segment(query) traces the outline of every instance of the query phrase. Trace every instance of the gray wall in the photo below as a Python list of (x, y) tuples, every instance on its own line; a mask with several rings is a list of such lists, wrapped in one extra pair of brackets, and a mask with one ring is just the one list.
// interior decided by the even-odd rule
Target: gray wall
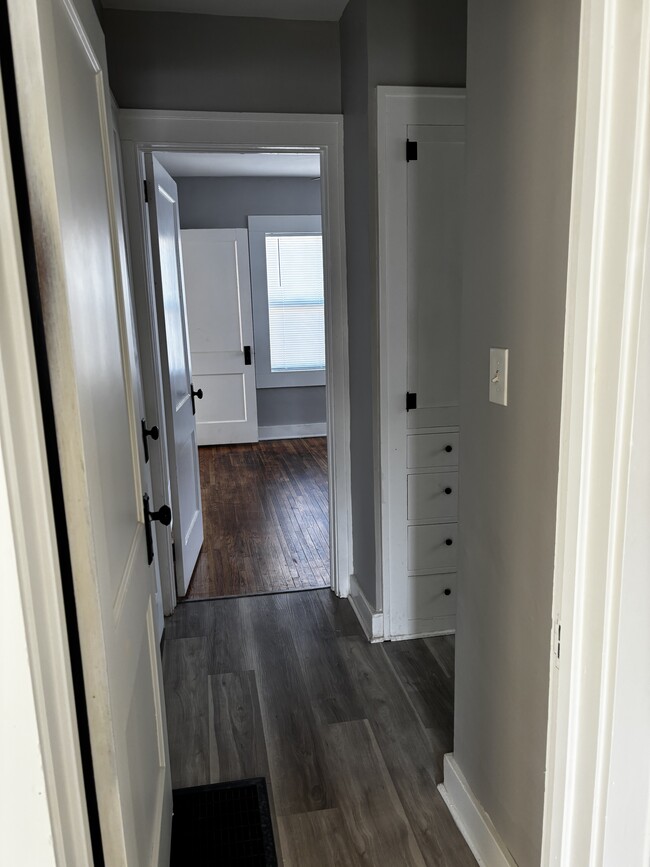
[(375, 469), (379, 446), (373, 439), (373, 423), (378, 411), (377, 268), (376, 85), (462, 86), (465, 82), (466, 41), (466, 4), (457, 0), (406, 0), (397, 4), (392, 0), (350, 0), (341, 19), (341, 65), (342, 102), (345, 122), (346, 226), (351, 413), (352, 505), (355, 574), (370, 604), (378, 608), (379, 592), (376, 564), (376, 518), (379, 505)]
[[(494, 0), (470, 0), (468, 37), (467, 224), (462, 326), (461, 407), (461, 477), (458, 622), (456, 644), (455, 756), (464, 775), (520, 867), (539, 866), (543, 810), (552, 593), (568, 237), (578, 52), (579, 0)], [(490, 346), (510, 348), (509, 406), (505, 408), (488, 403), (488, 359)]]
[(248, 215), (312, 215), (321, 214), (320, 183), (309, 179), (295, 178), (177, 178), (181, 227), (185, 229), (196, 228), (248, 228)]
[(376, 444), (373, 439), (373, 419), (375, 408), (375, 380), (373, 348), (376, 344), (375, 336), (374, 293), (371, 283), (370, 210), (370, 174), (369, 163), (367, 8), (365, 0), (350, 0), (341, 20), (342, 97), (345, 129), (344, 148), (345, 172), (345, 203), (350, 379), (351, 487), (354, 573), (371, 605), (376, 602), (375, 522), (375, 493), (374, 480)]
[(334, 22), (294, 21), (176, 13), (129, 12), (107, 9), (103, 16), (111, 88), (121, 108), (133, 108), (273, 112), (299, 112), (340, 113), (340, 60), (338, 24)]
[[(286, 178), (212, 178), (177, 178), (180, 223), (182, 229), (219, 228), (248, 228), (248, 215), (321, 214), (320, 183), (308, 179)], [(326, 421), (326, 391), (324, 386), (257, 389), (258, 426), (262, 427), (284, 425), (322, 423)]]

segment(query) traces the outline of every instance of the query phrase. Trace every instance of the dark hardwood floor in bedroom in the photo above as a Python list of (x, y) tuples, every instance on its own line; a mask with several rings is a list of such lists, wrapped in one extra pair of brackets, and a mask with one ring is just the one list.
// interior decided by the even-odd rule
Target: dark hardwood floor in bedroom
[(254, 444), (201, 447), (199, 453), (204, 525), (204, 543), (185, 601), (191, 600), (328, 587), (330, 582), (329, 566), (327, 449), (325, 437), (261, 442)]
[(266, 777), (272, 804), (279, 863), (285, 867), (477, 867), (435, 785), (442, 777), (442, 755), (452, 749), (454, 644), (452, 636), (370, 645), (362, 634), (349, 603), (328, 590), (257, 596), (182, 604), (166, 622), (163, 664), (172, 778), (174, 788), (260, 776)]

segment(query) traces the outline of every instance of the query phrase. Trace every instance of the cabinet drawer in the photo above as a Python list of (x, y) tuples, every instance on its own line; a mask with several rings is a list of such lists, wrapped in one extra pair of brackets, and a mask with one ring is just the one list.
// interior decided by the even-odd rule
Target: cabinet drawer
[(408, 549), (407, 560), (407, 568), (409, 572), (428, 572), (433, 573), (445, 571), (456, 571), (457, 523), (446, 523), (409, 526), (407, 530)]
[(412, 434), (407, 437), (407, 468), (458, 466), (459, 461), (459, 433), (449, 433)]
[(407, 518), (411, 520), (434, 519), (453, 519), (457, 518), (458, 500), (458, 474), (455, 470), (451, 472), (421, 473), (407, 475)]
[(455, 573), (444, 573), (442, 574), (412, 576), (408, 578), (409, 586), (407, 617), (412, 621), (430, 620), (439, 617), (454, 615), (456, 611), (456, 584), (457, 578)]

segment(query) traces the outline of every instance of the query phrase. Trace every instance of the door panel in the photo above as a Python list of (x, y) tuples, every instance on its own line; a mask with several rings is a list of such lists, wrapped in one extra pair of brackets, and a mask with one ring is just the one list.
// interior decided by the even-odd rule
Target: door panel
[[(193, 371), (200, 374), (205, 399), (197, 408), (197, 436), (200, 445), (258, 441), (257, 410), (251, 293), (247, 231), (242, 229), (182, 230), (183, 259)], [(250, 347), (250, 363), (246, 364), (244, 347)]]
[(179, 596), (185, 596), (203, 541), (203, 524), (195, 417), (191, 395), (192, 377), (184, 286), (176, 183), (151, 153), (146, 158), (146, 171), (149, 197), (152, 255), (160, 344), (166, 424), (172, 494), (173, 528), (177, 590)]
[(409, 125), (408, 138), (418, 142), (418, 159), (408, 164), (408, 364), (407, 373), (408, 391), (417, 393), (417, 409), (407, 414), (408, 429), (458, 424), (460, 337), (460, 311), (462, 280), (462, 212), (464, 173), (464, 127)]
[[(10, 0), (11, 39), (21, 48), (16, 53), (16, 75), (55, 417), (79, 625), (93, 759), (106, 864), (162, 865), (168, 862), (171, 825), (171, 789), (164, 724), (160, 658), (154, 627), (155, 571), (148, 563), (141, 493), (150, 480), (141, 458), (138, 433), (141, 393), (128, 286), (123, 277), (115, 210), (114, 165), (107, 113), (103, 37), (90, 0)], [(137, 753), (137, 774), (131, 767)]]

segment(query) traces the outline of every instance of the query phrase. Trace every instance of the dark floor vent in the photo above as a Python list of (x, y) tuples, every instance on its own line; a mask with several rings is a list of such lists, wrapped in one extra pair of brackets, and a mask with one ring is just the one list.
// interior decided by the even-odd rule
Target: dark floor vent
[(264, 867), (277, 867), (277, 862), (266, 782), (262, 778), (173, 790), (174, 809), (170, 867)]

